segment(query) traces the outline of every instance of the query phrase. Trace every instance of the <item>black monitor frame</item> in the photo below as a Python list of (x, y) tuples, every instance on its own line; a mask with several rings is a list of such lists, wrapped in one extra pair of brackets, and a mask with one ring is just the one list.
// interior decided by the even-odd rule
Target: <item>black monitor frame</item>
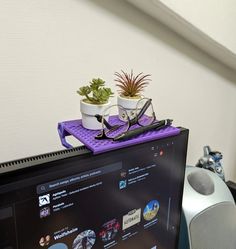
[[(79, 158), (80, 161), (93, 160), (101, 160), (110, 156), (114, 155), (117, 157), (122, 158), (118, 154), (124, 152), (126, 149), (122, 149), (112, 152), (108, 152), (94, 156), (86, 147), (82, 146), (76, 148), (49, 153), (33, 157), (13, 161), (0, 164), (0, 169), (4, 169), (2, 174), (0, 176), (0, 200), (3, 192), (15, 192), (16, 196), (20, 194), (17, 188), (22, 189), (26, 188), (28, 184), (35, 185), (36, 181), (39, 188), (40, 186), (40, 182), (48, 182), (52, 181), (53, 170), (57, 170), (57, 178), (65, 179), (67, 169), (64, 168), (63, 161), (72, 165)], [(178, 154), (178, 148), (176, 148), (177, 160), (181, 161), (184, 164), (182, 166), (178, 165), (180, 172), (177, 174), (181, 175), (181, 179), (172, 179), (175, 184), (179, 180), (178, 187), (180, 193), (178, 196), (178, 200), (176, 203), (179, 216), (174, 218), (177, 218), (175, 230), (171, 232), (178, 234), (179, 230), (180, 215), (182, 202), (182, 195), (184, 174), (187, 146), (188, 134), (188, 130), (182, 129), (179, 135), (154, 141), (132, 146), (133, 150), (144, 148), (153, 144), (160, 144), (164, 142), (174, 140), (178, 141), (178, 137), (182, 137), (184, 144)], [(78, 165), (78, 167), (73, 173), (72, 167), (69, 175), (73, 175), (76, 171), (83, 172), (87, 170), (82, 166)], [(42, 195), (43, 193), (37, 187), (38, 195)], [(178, 236), (176, 236), (175, 245), (178, 245)], [(108, 163), (113, 163), (113, 159), (109, 158)], [(131, 246), (126, 248), (132, 249), (134, 247)], [(91, 171), (93, 168), (88, 167)], [(131, 150), (131, 148), (127, 148), (127, 150)], [(119, 165), (115, 165), (115, 167), (119, 167)], [(25, 182), (21, 180), (25, 178)], [(145, 249), (143, 246), (139, 248)], [(22, 249), (28, 249), (27, 247)], [(4, 203), (4, 199), (2, 203)], [(1, 217), (1, 210), (0, 215)]]

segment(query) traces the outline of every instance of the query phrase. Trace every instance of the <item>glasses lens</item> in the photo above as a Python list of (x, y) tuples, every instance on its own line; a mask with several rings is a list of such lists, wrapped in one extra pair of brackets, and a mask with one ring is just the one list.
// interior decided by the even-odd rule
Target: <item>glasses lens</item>
[(138, 117), (138, 121), (139, 125), (144, 126), (151, 124), (155, 120), (154, 109), (153, 111), (153, 106), (150, 99), (146, 98), (143, 98), (138, 101), (136, 108), (136, 114)]
[[(129, 127), (129, 122), (128, 115), (126, 111), (122, 106), (116, 105), (112, 105), (104, 111), (103, 117), (102, 120), (102, 126), (105, 133), (108, 138), (113, 138), (127, 131)], [(127, 121), (123, 121), (119, 119), (117, 114), (119, 110), (122, 110), (122, 113), (126, 116), (125, 120)]]

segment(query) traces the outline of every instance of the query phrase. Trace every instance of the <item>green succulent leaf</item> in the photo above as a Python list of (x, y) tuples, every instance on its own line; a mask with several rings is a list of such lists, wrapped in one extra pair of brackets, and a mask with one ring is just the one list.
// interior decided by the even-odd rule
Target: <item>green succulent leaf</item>
[(83, 86), (82, 88), (81, 86), (77, 92), (78, 94), (82, 96), (86, 96), (86, 95), (90, 94), (91, 90), (92, 89), (88, 86)]
[(90, 81), (90, 86), (92, 90), (98, 90), (99, 88), (104, 86), (105, 85), (105, 81), (99, 78), (97, 79), (92, 79), (91, 83)]
[(88, 101), (93, 104), (102, 104), (107, 103), (110, 97), (113, 97), (114, 93), (112, 92), (110, 88), (105, 88), (105, 81), (99, 78), (95, 79), (91, 79), (93, 80), (89, 83), (91, 85), (87, 86), (84, 86), (80, 88), (79, 89), (77, 92), (79, 95), (84, 96), (85, 96)]

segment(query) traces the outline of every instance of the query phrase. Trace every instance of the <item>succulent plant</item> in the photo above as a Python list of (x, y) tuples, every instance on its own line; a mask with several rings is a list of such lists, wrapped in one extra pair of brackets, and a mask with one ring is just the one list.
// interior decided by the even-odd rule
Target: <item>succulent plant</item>
[(122, 70), (121, 69), (121, 73), (115, 72), (115, 77), (116, 75), (115, 81), (119, 83), (115, 84), (120, 88), (119, 92), (122, 96), (127, 97), (131, 97), (136, 98), (134, 97), (139, 97), (146, 86), (150, 83), (151, 79), (147, 77), (152, 76), (149, 74), (144, 75), (143, 73), (140, 73), (136, 75), (133, 74), (133, 70), (132, 69), (130, 75)]
[(103, 104), (107, 103), (110, 97), (113, 97), (114, 94), (110, 88), (103, 87), (105, 86), (105, 81), (99, 78), (95, 79), (92, 79), (88, 86), (86, 86), (80, 87), (77, 93), (82, 96), (86, 96), (85, 97), (84, 101), (93, 104)]

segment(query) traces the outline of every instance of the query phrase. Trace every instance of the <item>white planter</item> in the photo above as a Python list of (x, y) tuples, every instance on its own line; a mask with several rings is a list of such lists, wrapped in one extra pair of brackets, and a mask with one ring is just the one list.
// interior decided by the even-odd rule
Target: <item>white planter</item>
[[(138, 101), (142, 98), (127, 98), (119, 96), (118, 96), (117, 100), (117, 104), (123, 106), (126, 111), (130, 119), (134, 118), (136, 114), (136, 108)], [(126, 116), (124, 112), (120, 107), (119, 109), (119, 119), (123, 121), (126, 121), (125, 116)]]
[(95, 116), (97, 114), (98, 114), (102, 115), (104, 111), (110, 104), (110, 102), (106, 103), (107, 104), (96, 105), (84, 102), (82, 99), (80, 102), (80, 109), (82, 116), (82, 124), (84, 128), (92, 130), (101, 130), (102, 128), (102, 124), (98, 122)]

